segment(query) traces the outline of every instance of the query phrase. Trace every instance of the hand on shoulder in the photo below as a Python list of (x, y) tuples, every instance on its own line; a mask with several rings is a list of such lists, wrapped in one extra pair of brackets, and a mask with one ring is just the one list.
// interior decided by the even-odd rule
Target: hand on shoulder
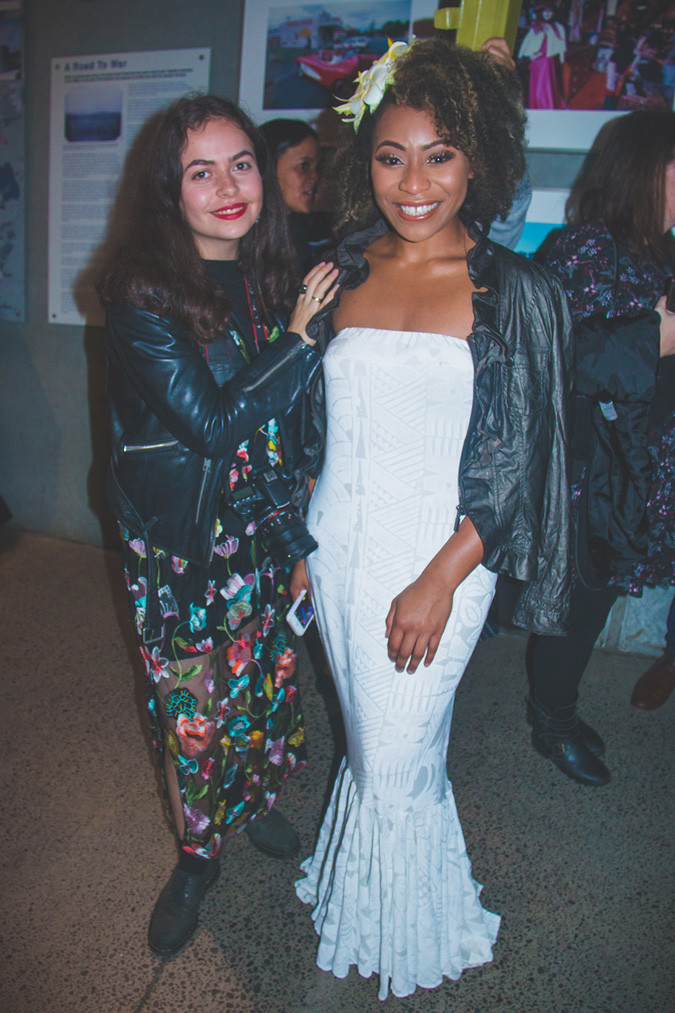
[(306, 274), (301, 285), (297, 300), (289, 322), (289, 330), (298, 334), (306, 344), (313, 346), (316, 342), (308, 337), (306, 330), (307, 325), (319, 310), (330, 303), (337, 293), (338, 289), (336, 282), (339, 271), (332, 264), (321, 261)]

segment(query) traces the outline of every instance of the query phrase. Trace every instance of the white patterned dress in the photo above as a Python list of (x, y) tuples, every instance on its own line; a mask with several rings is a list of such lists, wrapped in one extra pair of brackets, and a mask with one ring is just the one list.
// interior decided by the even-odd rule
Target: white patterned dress
[(354, 963), (363, 976), (380, 973), (380, 998), (411, 995), (417, 986), (435, 988), (447, 976), (456, 980), (464, 969), (491, 961), (500, 918), (481, 907), (446, 771), (446, 758), (455, 691), (477, 640), (494, 592), (496, 576), (480, 566), (458, 587), (449, 621), (433, 664), (412, 674), (397, 673), (387, 654), (384, 623), (393, 597), (413, 581), (453, 532), (458, 502), (458, 468), (473, 401), (473, 362), (467, 341), (439, 334), (348, 327), (333, 339), (324, 358), (328, 420), (326, 460), (311, 501), (308, 523), (320, 546), (308, 561), (317, 618), (340, 697), (349, 753), (339, 772), (314, 855), (301, 865), (307, 877), (295, 883), (299, 899), (313, 905), (312, 917), (320, 937), (317, 963), (342, 978)]

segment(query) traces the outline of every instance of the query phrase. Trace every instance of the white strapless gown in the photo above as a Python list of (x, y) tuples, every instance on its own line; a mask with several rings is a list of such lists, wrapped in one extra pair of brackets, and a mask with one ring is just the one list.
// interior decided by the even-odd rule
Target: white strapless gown
[(490, 961), (500, 919), (481, 907), (445, 767), (454, 694), (477, 640), (494, 593), (495, 575), (480, 565), (457, 589), (450, 618), (432, 666), (398, 674), (386, 655), (385, 620), (393, 597), (411, 583), (453, 532), (458, 501), (458, 466), (473, 401), (473, 363), (467, 341), (438, 334), (347, 327), (332, 340), (324, 360), (328, 417), (326, 462), (311, 501), (307, 524), (321, 546), (308, 560), (317, 618), (338, 691), (347, 734), (348, 755), (339, 772), (314, 855), (301, 864), (307, 877), (296, 882), (298, 898), (313, 905), (312, 917), (320, 937), (317, 965), (343, 978), (354, 963), (362, 976), (380, 973), (380, 998), (411, 995), (417, 986), (435, 988), (445, 976), (457, 979), (464, 969)]

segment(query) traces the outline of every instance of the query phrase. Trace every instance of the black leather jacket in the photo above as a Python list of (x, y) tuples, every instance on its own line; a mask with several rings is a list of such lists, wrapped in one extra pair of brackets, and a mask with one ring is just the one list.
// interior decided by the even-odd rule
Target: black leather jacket
[[(477, 242), (466, 258), (470, 276), (478, 291), (473, 294), (474, 326), (469, 341), (474, 364), (474, 396), (469, 428), (459, 466), (459, 515), (469, 515), (483, 541), (485, 567), (526, 582), (512, 621), (537, 633), (564, 634), (569, 593), (570, 503), (568, 466), (569, 436), (567, 413), (571, 397), (571, 321), (562, 285), (539, 265), (492, 242), (474, 224), (469, 231)], [(339, 246), (334, 259), (341, 270), (340, 282), (343, 288), (354, 288), (364, 281), (369, 271), (363, 251), (388, 228), (382, 221), (372, 227), (349, 237)], [(310, 323), (308, 332), (324, 348), (332, 336), (330, 314), (321, 311)]]
[[(660, 369), (660, 318), (654, 310), (634, 315), (608, 318), (596, 315), (577, 321), (575, 328), (576, 356), (576, 396), (572, 468), (573, 481), (580, 489), (576, 507), (576, 541), (574, 553), (576, 571), (587, 588), (603, 588), (613, 578), (625, 578), (646, 558), (649, 547), (649, 520), (647, 508), (653, 475), (652, 455), (650, 451), (650, 430), (657, 420), (656, 392)], [(663, 408), (667, 403), (667, 391), (661, 390)], [(661, 379), (669, 372), (667, 363)]]
[(230, 465), (239, 444), (273, 416), (279, 423), (289, 473), (300, 468), (301, 449), (298, 417), (310, 382), (320, 366), (321, 355), (292, 332), (283, 333), (248, 365), (231, 336), (219, 338), (209, 346), (208, 361), (203, 348), (171, 321), (123, 302), (109, 306), (106, 315), (107, 386), (112, 432), (112, 454), (107, 479), (107, 498), (114, 515), (148, 543), (204, 566), (211, 560), (217, 509)]

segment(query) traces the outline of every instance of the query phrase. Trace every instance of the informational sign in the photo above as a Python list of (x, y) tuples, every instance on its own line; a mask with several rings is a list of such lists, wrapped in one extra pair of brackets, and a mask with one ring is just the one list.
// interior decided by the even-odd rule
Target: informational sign
[(68, 57), (52, 59), (50, 124), (48, 322), (66, 324), (101, 323), (101, 314), (86, 271), (105, 234), (108, 218), (129, 149), (138, 131), (151, 115), (186, 93), (208, 91), (210, 49), (182, 49), (174, 50)]

